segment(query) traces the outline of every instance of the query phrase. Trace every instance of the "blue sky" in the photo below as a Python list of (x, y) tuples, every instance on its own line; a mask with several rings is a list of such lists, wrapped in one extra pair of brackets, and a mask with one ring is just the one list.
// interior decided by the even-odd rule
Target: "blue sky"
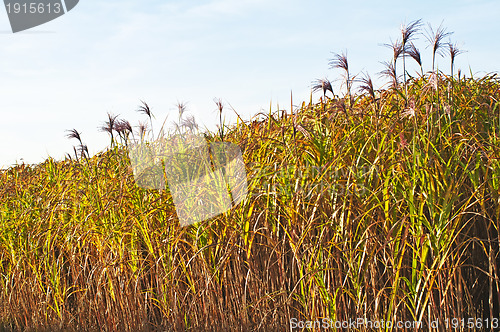
[[(83, 0), (67, 14), (46, 24), (12, 35), (5, 10), (0, 10), (0, 166), (7, 167), (17, 162), (38, 163), (50, 156), (59, 160), (72, 151), (73, 142), (65, 138), (65, 130), (77, 128), (92, 154), (104, 149), (110, 143), (106, 134), (97, 130), (110, 112), (128, 120), (134, 125), (145, 117), (135, 112), (142, 99), (149, 104), (156, 117), (154, 127), (159, 128), (167, 117), (167, 125), (177, 117), (175, 106), (176, 102), (187, 102), (188, 110), (200, 124), (213, 129), (217, 119), (214, 98), (221, 98), (225, 104), (227, 122), (236, 121), (230, 105), (245, 119), (263, 110), (268, 111), (271, 103), (274, 109), (290, 109), (290, 91), (295, 105), (309, 100), (312, 80), (327, 76), (333, 83), (338, 95), (340, 71), (329, 69), (328, 62), (334, 52), (347, 51), (351, 73), (368, 72), (381, 88), (384, 82), (377, 74), (384, 68), (379, 62), (390, 60), (392, 51), (379, 45), (398, 38), (400, 24), (420, 18), (436, 27), (441, 23), (455, 33), (449, 38), (467, 52), (457, 57), (456, 66), (469, 76), (469, 68), (477, 76), (500, 70), (498, 63), (500, 23), (497, 18), (500, 8), (500, 2), (474, 0), (402, 2), (398, 1), (368, 1), (220, 0), (189, 2), (185, 1), (121, 0), (95, 1)], [(424, 37), (420, 36), (416, 43), (424, 55), (424, 70), (430, 70), (430, 50)], [(439, 66), (445, 73), (449, 72), (449, 58), (439, 58)]]

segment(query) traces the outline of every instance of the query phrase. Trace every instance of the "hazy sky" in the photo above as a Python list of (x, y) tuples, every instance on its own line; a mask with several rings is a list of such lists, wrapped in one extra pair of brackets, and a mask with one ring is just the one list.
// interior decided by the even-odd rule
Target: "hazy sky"
[[(336, 91), (340, 86), (340, 71), (329, 69), (328, 62), (334, 52), (347, 51), (351, 73), (369, 72), (379, 88), (385, 82), (376, 75), (384, 68), (379, 62), (391, 60), (391, 50), (380, 45), (398, 38), (400, 24), (420, 18), (436, 27), (441, 23), (454, 33), (450, 39), (468, 52), (457, 57), (456, 66), (469, 76), (470, 69), (476, 75), (498, 71), (500, 21), (497, 16), (500, 11), (500, 2), (472, 0), (402, 2), (398, 1), (356, 1), (232, 0), (192, 1), (114, 0), (101, 1), (81, 0), (79, 4), (67, 14), (44, 25), (23, 32), (12, 34), (5, 9), (0, 8), (0, 167), (7, 167), (17, 162), (38, 163), (50, 156), (60, 160), (76, 144), (65, 137), (65, 130), (77, 128), (92, 154), (105, 148), (109, 142), (108, 134), (98, 131), (109, 111), (127, 119), (134, 125), (145, 117), (135, 112), (142, 99), (149, 104), (156, 117), (154, 127), (159, 128), (167, 116), (167, 125), (177, 117), (176, 102), (187, 102), (188, 110), (201, 124), (213, 128), (216, 118), (214, 98), (221, 98), (225, 103), (227, 121), (235, 121), (229, 104), (245, 119), (272, 105), (273, 109), (290, 109), (290, 91), (295, 105), (309, 99), (312, 81), (325, 76), (333, 81)], [(415, 42), (424, 55), (424, 70), (430, 70), (430, 50), (424, 37)], [(449, 72), (449, 58), (439, 58), (439, 64), (445, 73)]]

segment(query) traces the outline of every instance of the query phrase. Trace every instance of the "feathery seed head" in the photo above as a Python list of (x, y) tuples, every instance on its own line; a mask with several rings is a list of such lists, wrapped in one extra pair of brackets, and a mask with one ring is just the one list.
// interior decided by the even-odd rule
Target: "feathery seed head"
[(141, 102), (143, 105), (139, 107), (140, 108), (136, 111), (138, 112), (146, 114), (149, 118), (154, 117), (154, 116), (151, 111), (150, 108), (147, 103), (141, 100)]
[(410, 43), (408, 47), (407, 46), (406, 54), (413, 58), (421, 67), (422, 65), (421, 55), (420, 52), (413, 43)]
[(326, 92), (329, 91), (334, 95), (333, 89), (332, 88), (331, 83), (328, 79), (324, 78), (325, 79), (317, 79), (317, 80), (313, 82), (312, 91), (314, 92), (319, 91), (323, 91), (323, 94), (326, 95)]
[(109, 133), (112, 135), (113, 130), (115, 130), (116, 122), (118, 115), (112, 115), (112, 114), (108, 112), (108, 120), (100, 127), (99, 128), (100, 131), (104, 131)]
[(413, 37), (418, 31), (421, 26), (422, 26), (421, 19), (418, 20), (414, 21), (407, 25), (402, 24), (404, 25), (401, 26), (402, 40), (402, 45), (406, 45), (409, 41), (411, 41)]
[(403, 45), (400, 40), (396, 40), (395, 42), (390, 41), (392, 42), (389, 44), (381, 44), (384, 46), (392, 49), (393, 51), (393, 61), (395, 64), (397, 60), (403, 53)]
[(444, 55), (443, 46), (445, 46), (445, 44), (443, 44), (443, 39), (451, 35), (454, 32), (447, 32), (445, 28), (443, 27), (442, 26), (442, 22), (440, 25), (436, 31), (435, 32), (429, 22), (426, 37), (429, 43), (429, 46), (431, 46), (433, 51), (433, 55), (438, 54), (442, 56)]
[(80, 133), (75, 129), (71, 129), (73, 130), (65, 130), (69, 132), (66, 136), (69, 139), (75, 138), (76, 139), (81, 143), (82, 142), (81, 140)]
[(330, 67), (331, 68), (340, 68), (348, 72), (348, 63), (347, 56), (345, 52), (343, 52), (340, 54), (334, 53), (334, 57), (329, 61)]

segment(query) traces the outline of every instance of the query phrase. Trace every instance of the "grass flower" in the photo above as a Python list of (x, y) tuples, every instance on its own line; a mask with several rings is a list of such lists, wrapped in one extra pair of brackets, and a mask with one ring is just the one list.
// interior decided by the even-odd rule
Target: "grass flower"
[(214, 101), (217, 107), (217, 111), (219, 116), (219, 136), (222, 142), (223, 140), (224, 142), (224, 125), (222, 115), (224, 107), (224, 105), (221, 99), (217, 99), (217, 97)]
[(450, 76), (453, 77), (454, 66), (455, 60), (456, 57), (461, 54), (465, 52), (464, 51), (458, 48), (457, 44), (448, 43), (448, 49), (450, 56), (451, 61), (450, 64)]
[(131, 124), (127, 120), (121, 119), (115, 122), (115, 129), (118, 133), (122, 141), (124, 141), (126, 145), (127, 143), (128, 145), (128, 137), (131, 133), (133, 136), (133, 132)]
[(435, 68), (435, 61), (436, 55), (444, 56), (444, 47), (448, 44), (443, 42), (444, 39), (452, 34), (452, 32), (447, 32), (445, 28), (442, 27), (442, 22), (435, 32), (429, 22), (428, 27), (426, 34), (426, 38), (429, 43), (429, 45), (432, 49), (432, 72)]
[(149, 106), (147, 103), (141, 100), (142, 105), (139, 107), (137, 111), (146, 115), (151, 119), (153, 116), (153, 115)]
[(140, 121), (137, 127), (138, 129), (138, 133), (141, 140), (141, 143), (145, 137), (146, 134), (148, 129), (148, 124), (146, 122), (142, 122)]
[(406, 74), (406, 64), (405, 60), (407, 53), (408, 44), (413, 38), (421, 26), (422, 25), (421, 20), (417, 20), (407, 25), (402, 24), (401, 29), (401, 38), (402, 36), (401, 46), (403, 54), (403, 72), (405, 89), (405, 93), (407, 96)]
[(405, 50), (405, 46), (411, 41), (422, 25), (421, 20), (421, 19), (414, 21), (405, 26), (404, 23), (401, 27), (402, 43), (401, 42), (403, 50)]
[(401, 115), (404, 117), (412, 118), (415, 117), (416, 113), (415, 101), (413, 98), (409, 100), (408, 106), (405, 110)]
[(78, 150), (78, 152), (75, 146), (73, 148), (75, 155), (75, 156), (78, 161), (78, 154), (88, 159), (89, 157), (88, 149), (86, 145), (84, 145), (81, 138), (81, 134), (75, 129), (67, 130), (69, 133), (65, 136), (69, 139), (76, 139), (79, 141)]
[(181, 125), (186, 128), (191, 132), (192, 132), (196, 131), (199, 127), (193, 115), (189, 115), (182, 121)]
[(313, 92), (322, 91), (325, 99), (326, 99), (326, 92), (329, 91), (331, 92), (333, 96), (335, 96), (333, 90), (331, 83), (327, 78), (323, 78), (325, 79), (317, 79), (317, 80), (313, 82), (312, 90)]
[(98, 128), (100, 129), (98, 130), (109, 133), (111, 138), (111, 146), (115, 145), (113, 131), (115, 131), (116, 121), (118, 115), (112, 115), (112, 114), (108, 112), (108, 120), (104, 122), (104, 124)]
[(178, 102), (176, 105), (178, 112), (179, 120), (179, 124), (182, 120), (182, 118), (183, 116), (187, 110), (187, 104), (184, 102)]
[(421, 71), (421, 75), (423, 78), (423, 67), (422, 63), (421, 54), (420, 52), (413, 43), (410, 43), (407, 48), (406, 53), (409, 56), (414, 60), (415, 60), (420, 67)]
[(363, 93), (367, 93), (372, 99), (373, 102), (375, 102), (375, 91), (372, 80), (369, 74), (365, 74), (365, 76), (360, 79), (360, 82), (361, 84), (359, 88), (359, 91)]
[[(398, 40), (395, 41), (388, 44), (383, 44), (381, 45), (390, 48), (393, 52), (392, 66), (394, 70), (394, 76), (397, 77), (396, 73), (397, 67), (397, 60), (402, 56), (404, 51), (402, 43)], [(384, 62), (384, 65), (387, 66), (388, 62)], [(397, 81), (396, 79), (396, 83), (395, 87), (397, 87)]]
[(76, 129), (70, 129), (72, 130), (67, 130), (69, 133), (66, 135), (68, 139), (77, 139), (82, 145), (82, 142), (80, 134)]
[(393, 63), (385, 61), (381, 63), (384, 65), (385, 69), (380, 72), (379, 74), (390, 79), (390, 84), (392, 88), (397, 88), (398, 84), (398, 78), (396, 73), (396, 69)]
[(330, 68), (338, 68), (343, 70), (344, 72), (345, 81), (347, 92), (347, 94), (349, 98), (350, 103), (352, 103), (351, 91), (351, 87), (353, 79), (350, 74), (347, 56), (345, 52), (344, 52), (340, 54), (334, 53), (334, 57), (331, 59), (329, 61)]
[(151, 128), (151, 134), (153, 134), (153, 127), (152, 118), (154, 118), (154, 116), (148, 104), (145, 102), (141, 100), (142, 105), (137, 109), (137, 112), (142, 113), (148, 116)]

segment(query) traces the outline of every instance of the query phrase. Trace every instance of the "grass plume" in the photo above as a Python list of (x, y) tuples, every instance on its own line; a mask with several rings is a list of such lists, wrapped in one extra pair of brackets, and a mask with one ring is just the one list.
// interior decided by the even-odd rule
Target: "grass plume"
[(338, 54), (339, 53), (334, 53), (334, 57), (333, 58), (329, 60), (330, 68), (338, 68), (343, 70), (344, 72), (344, 76), (347, 93), (347, 95), (349, 98), (349, 104), (353, 103), (352, 102), (352, 98), (351, 89), (353, 81), (354, 78), (351, 75), (349, 71), (348, 59), (347, 58), (346, 52), (345, 52)]
[(436, 55), (444, 56), (445, 48), (447, 44), (444, 41), (444, 39), (452, 34), (452, 32), (447, 32), (445, 28), (442, 26), (442, 22), (439, 26), (435, 31), (429, 22), (426, 35), (425, 35), (428, 42), (432, 50), (432, 70), (434, 73), (435, 67), (435, 63)]
[(326, 101), (326, 92), (329, 91), (330, 91), (333, 96), (335, 96), (331, 83), (328, 79), (324, 78), (325, 79), (318, 79), (313, 82), (312, 88), (312, 92), (322, 91), (323, 93), (323, 97)]

